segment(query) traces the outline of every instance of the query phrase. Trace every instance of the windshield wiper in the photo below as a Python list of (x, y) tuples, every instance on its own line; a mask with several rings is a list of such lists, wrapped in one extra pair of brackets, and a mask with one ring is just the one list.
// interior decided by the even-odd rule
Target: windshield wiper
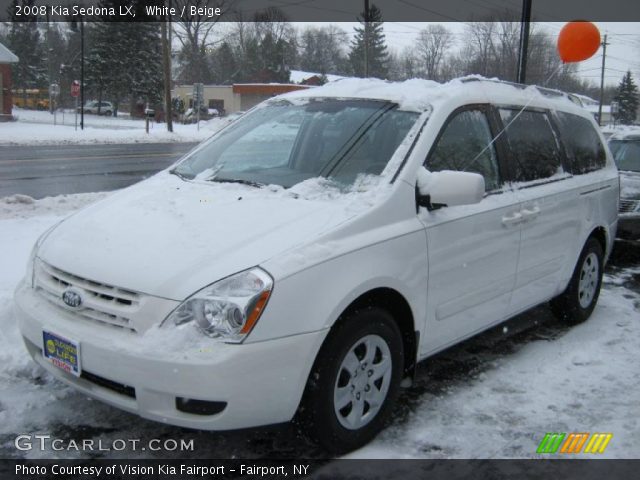
[(261, 188), (265, 186), (265, 184), (248, 180), (243, 179), (227, 178), (221, 178), (215, 177), (207, 180), (207, 181), (221, 183), (234, 183), (252, 186), (257, 188)]
[(189, 177), (180, 172), (176, 169), (173, 169), (168, 172), (171, 174), (173, 174), (177, 176), (183, 180), (192, 180), (193, 178), (194, 177)]

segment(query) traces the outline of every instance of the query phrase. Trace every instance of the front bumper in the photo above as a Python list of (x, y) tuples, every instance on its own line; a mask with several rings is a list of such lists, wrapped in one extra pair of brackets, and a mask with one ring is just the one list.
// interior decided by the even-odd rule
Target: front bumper
[[(28, 350), (36, 362), (57, 378), (91, 397), (149, 419), (185, 427), (210, 430), (229, 430), (291, 421), (297, 409), (316, 355), (326, 335), (326, 330), (267, 341), (237, 345), (221, 343), (203, 336), (200, 345), (190, 345), (179, 351), (172, 348), (170, 331), (154, 352), (145, 344), (145, 336), (82, 320), (44, 300), (30, 287), (21, 282), (15, 293), (15, 309), (19, 327)], [(42, 336), (45, 329), (79, 342), (81, 365), (84, 375), (79, 379), (51, 365), (42, 355)], [(176, 397), (215, 402), (225, 402), (226, 406), (220, 413), (205, 415), (183, 412), (176, 408)]]

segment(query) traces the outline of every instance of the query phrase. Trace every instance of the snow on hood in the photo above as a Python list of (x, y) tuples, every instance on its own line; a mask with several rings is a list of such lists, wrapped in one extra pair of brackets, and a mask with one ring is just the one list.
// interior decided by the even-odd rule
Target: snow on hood
[(311, 179), (288, 190), (277, 187), (256, 188), (244, 185), (186, 182), (172, 175), (165, 173), (115, 194), (68, 218), (49, 234), (38, 251), (38, 257), (57, 268), (87, 279), (139, 292), (175, 300), (182, 300), (205, 286), (227, 276), (262, 263), (277, 255), (309, 242), (366, 209), (387, 189), (372, 189), (361, 194), (357, 192), (345, 194), (329, 187), (324, 179)]

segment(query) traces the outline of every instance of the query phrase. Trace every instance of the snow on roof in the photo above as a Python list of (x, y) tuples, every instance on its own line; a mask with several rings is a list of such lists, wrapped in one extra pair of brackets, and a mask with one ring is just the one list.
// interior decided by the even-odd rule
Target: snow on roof
[(17, 56), (1, 43), (0, 44), (0, 63), (16, 63), (20, 60)]
[[(316, 76), (320, 77), (323, 75), (320, 73), (311, 72), (296, 70), (290, 70), (290, 81), (297, 84), (301, 83), (309, 78)], [(330, 74), (324, 74), (328, 82), (331, 82), (346, 78), (346, 77), (338, 75)]]
[(578, 94), (574, 93), (573, 95), (574, 95), (580, 99), (585, 107), (589, 105), (596, 105), (596, 107), (599, 103), (598, 101), (588, 96), (582, 94)]
[(431, 80), (413, 79), (400, 82), (393, 82), (368, 78), (346, 78), (311, 89), (292, 92), (275, 97), (288, 100), (333, 97), (385, 100), (398, 104), (400, 109), (421, 112), (447, 100), (454, 100), (460, 103), (489, 102), (510, 105), (528, 105), (534, 107), (549, 108), (551, 105), (576, 112), (584, 111), (581, 107), (569, 99), (568, 95), (558, 91), (532, 86), (518, 85), (474, 75), (452, 80), (446, 83), (439, 83)]

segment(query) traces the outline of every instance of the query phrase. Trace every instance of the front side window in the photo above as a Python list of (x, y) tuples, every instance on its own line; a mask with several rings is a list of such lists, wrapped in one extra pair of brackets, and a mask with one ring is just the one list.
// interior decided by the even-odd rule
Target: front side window
[(499, 109), (500, 115), (505, 128), (505, 132), (512, 155), (512, 168), (515, 182), (526, 182), (548, 178), (556, 174), (563, 172), (559, 147), (546, 113), (533, 111), (522, 111), (514, 109)]
[(418, 118), (418, 113), (398, 110), (394, 104), (382, 101), (323, 99), (297, 105), (282, 101), (259, 108), (239, 119), (191, 154), (174, 169), (183, 177), (214, 181), (234, 181), (280, 185), (287, 188), (307, 179), (320, 176), (331, 178), (344, 185), (352, 184), (357, 176), (363, 174), (380, 174), (397, 148)]
[(500, 186), (500, 179), (496, 152), (492, 140), (491, 130), (485, 113), (479, 110), (465, 110), (455, 115), (446, 125), (428, 159), (426, 167), (431, 171), (451, 170), (475, 172), (483, 175), (485, 182), (486, 191), (494, 190)]
[(609, 145), (614, 158), (614, 161), (618, 169), (624, 171), (629, 171), (640, 172), (640, 140), (610, 140)]
[(561, 112), (557, 112), (562, 139), (567, 147), (568, 154), (571, 158), (571, 173), (576, 174), (583, 174), (603, 168), (606, 164), (606, 156), (604, 148), (597, 133), (590, 121), (577, 115)]

